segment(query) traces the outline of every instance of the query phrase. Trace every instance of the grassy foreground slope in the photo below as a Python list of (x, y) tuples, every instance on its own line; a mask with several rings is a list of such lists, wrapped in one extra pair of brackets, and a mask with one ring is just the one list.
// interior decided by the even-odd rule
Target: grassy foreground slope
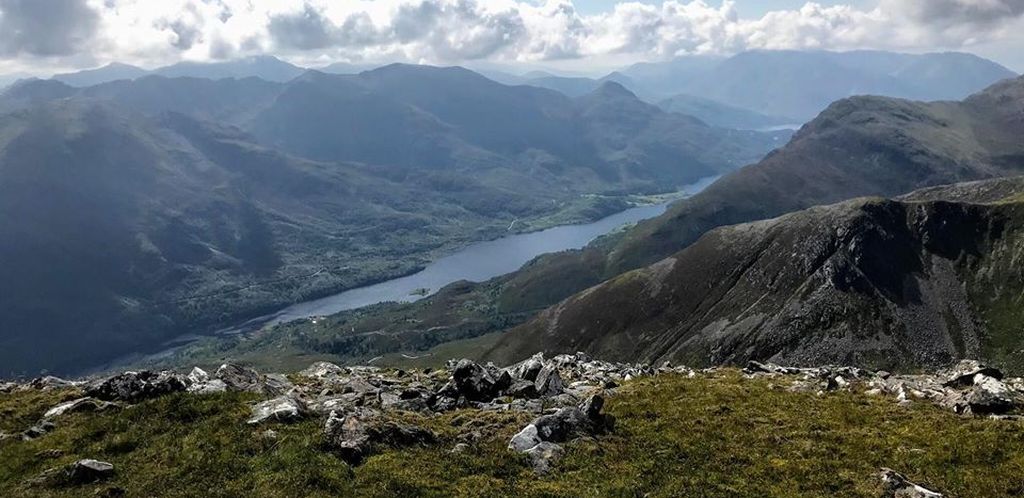
[[(30, 442), (0, 441), (0, 493), (4, 496), (92, 496), (117, 488), (132, 496), (728, 496), (879, 496), (878, 469), (884, 465), (906, 474), (915, 482), (954, 496), (1015, 496), (1024, 491), (1024, 427), (1020, 422), (962, 418), (924, 402), (901, 408), (891, 399), (851, 391), (821, 395), (788, 391), (780, 379), (748, 379), (731, 369), (692, 378), (669, 374), (628, 383), (609, 399), (606, 411), (619, 418), (615, 435), (568, 443), (566, 456), (547, 477), (535, 476), (524, 458), (505, 449), (509, 438), (524, 422), (515, 415), (462, 410), (428, 418), (398, 415), (438, 433), (440, 441), (434, 446), (381, 453), (354, 469), (321, 448), (321, 421), (270, 427), (279, 433), (275, 441), (259, 436), (267, 427), (247, 427), (249, 394), (173, 395), (137, 405), (119, 413), (73, 414), (47, 437)], [(45, 470), (81, 458), (96, 458), (114, 463), (118, 473), (110, 483), (68, 488), (30, 488), (23, 483)], [(0, 396), (0, 430), (13, 431), (33, 421), (62, 394), (32, 391)], [(478, 429), (486, 436), (463, 453), (449, 453), (459, 434)]]

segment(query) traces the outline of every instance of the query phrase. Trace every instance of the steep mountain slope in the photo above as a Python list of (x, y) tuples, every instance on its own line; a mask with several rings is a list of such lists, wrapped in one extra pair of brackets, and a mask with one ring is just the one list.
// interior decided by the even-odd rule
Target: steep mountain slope
[[(1024, 179), (1017, 178), (996, 183), (935, 189), (897, 201), (863, 199), (802, 211), (775, 219), (713, 230), (688, 248), (649, 267), (619, 276), (556, 305), (528, 324), (512, 331), (493, 355), (519, 357), (537, 349), (552, 352), (581, 350), (636, 361), (676, 360), (698, 365), (740, 363), (753, 359), (778, 361), (788, 364), (851, 364), (903, 370), (943, 365), (964, 357), (984, 357), (1019, 370), (1024, 364), (1020, 349), (1024, 272), (1017, 261), (1024, 253)], [(916, 199), (942, 199), (955, 194), (959, 202)]]
[(678, 94), (692, 95), (773, 116), (789, 116), (802, 120), (811, 119), (834, 101), (854, 95), (872, 94), (921, 100), (952, 100), (961, 99), (1002, 79), (1014, 77), (1015, 73), (993, 62), (969, 54), (957, 53), (938, 53), (918, 55), (871, 51), (838, 52), (774, 51), (751, 51), (721, 61), (688, 58), (657, 64), (648, 64), (627, 69), (623, 72), (635, 81), (639, 92), (650, 92), (662, 99)]

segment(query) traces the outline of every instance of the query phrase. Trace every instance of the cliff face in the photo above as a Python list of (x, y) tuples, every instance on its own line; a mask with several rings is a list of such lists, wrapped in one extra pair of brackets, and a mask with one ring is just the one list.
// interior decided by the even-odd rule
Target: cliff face
[(956, 187), (919, 194), (922, 199), (958, 195), (960, 201), (859, 199), (825, 207), (818, 207), (770, 220), (722, 228), (710, 232), (693, 245), (653, 265), (623, 275), (567, 299), (512, 332), (490, 353), (496, 358), (514, 358), (539, 349), (551, 352), (580, 350), (612, 357), (651, 361), (678, 360), (697, 365), (739, 363), (753, 359), (796, 364), (827, 363), (853, 364), (903, 370), (947, 364), (957, 358), (980, 356), (1017, 368), (1023, 357), (1014, 352), (1021, 339), (1019, 324), (1024, 273), (1017, 262), (1024, 253), (1024, 181), (1002, 182), (999, 199), (991, 199), (992, 186)]

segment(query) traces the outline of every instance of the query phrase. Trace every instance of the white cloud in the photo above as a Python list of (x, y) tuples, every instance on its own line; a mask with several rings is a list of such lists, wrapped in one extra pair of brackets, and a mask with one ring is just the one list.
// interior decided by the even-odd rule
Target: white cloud
[[(152, 66), (183, 59), (204, 60), (265, 53), (271, 53), (299, 60), (402, 60), (418, 62), (455, 63), (477, 60), (512, 61), (572, 61), (608, 58), (660, 59), (685, 54), (728, 54), (750, 49), (864, 49), (939, 50), (990, 44), (1010, 35), (1024, 13), (1024, 0), (880, 0), (876, 7), (862, 8), (847, 5), (825, 6), (810, 2), (798, 9), (770, 12), (755, 20), (738, 17), (734, 1), (726, 0), (718, 7), (699, 0), (669, 0), (657, 5), (623, 1), (604, 14), (582, 15), (570, 0), (98, 0), (57, 0), (48, 3), (50, 13), (66, 20), (63, 30), (19, 31), (18, 37), (0, 35), (0, 60), (6, 59), (7, 66), (56, 65), (85, 61), (118, 60)], [(0, 0), (0, 27), (32, 19), (38, 0)]]

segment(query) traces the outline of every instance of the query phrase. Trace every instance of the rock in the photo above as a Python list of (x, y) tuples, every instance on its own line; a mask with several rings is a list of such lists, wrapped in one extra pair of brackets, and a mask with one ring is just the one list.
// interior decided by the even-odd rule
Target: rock
[(194, 367), (187, 377), (189, 381), (190, 385), (206, 383), (210, 380), (209, 374), (204, 370), (198, 367)]
[(91, 459), (82, 459), (68, 466), (65, 470), (65, 474), (64, 478), (65, 482), (72, 484), (88, 484), (102, 481), (113, 477), (114, 473), (114, 466), (109, 463)]
[(466, 443), (457, 443), (449, 452), (455, 454), (463, 453), (469, 450), (470, 446)]
[(958, 388), (971, 386), (974, 382), (975, 376), (980, 374), (1000, 381), (1003, 377), (1002, 372), (997, 369), (985, 366), (976, 360), (962, 360), (948, 373), (948, 380), (942, 385)]
[(252, 425), (272, 421), (288, 423), (299, 421), (311, 414), (311, 412), (305, 403), (301, 400), (295, 397), (289, 396), (281, 396), (277, 398), (259, 403), (254, 406), (252, 416), (247, 423)]
[(545, 366), (538, 374), (535, 383), (537, 392), (540, 397), (548, 397), (560, 394), (564, 391), (565, 387), (558, 369), (552, 366)]
[(357, 465), (380, 447), (400, 448), (418, 445), (434, 444), (438, 438), (432, 432), (413, 426), (375, 418), (366, 418), (355, 415), (341, 416), (336, 412), (331, 412), (325, 425), (324, 433), (327, 447), (350, 465)]
[(265, 383), (263, 376), (254, 370), (243, 366), (228, 363), (220, 366), (215, 373), (214, 377), (222, 381), (230, 391), (251, 392), (265, 394), (273, 394), (264, 392)]
[(106, 401), (117, 401), (136, 402), (186, 390), (187, 386), (182, 377), (169, 371), (159, 372), (142, 371), (138, 372), (129, 371), (95, 383), (86, 390), (87, 395)]
[(883, 491), (882, 498), (942, 498), (942, 494), (927, 489), (912, 482), (903, 475), (888, 468), (882, 468), (880, 474), (880, 478), (883, 485)]
[(533, 399), (539, 396), (535, 383), (530, 381), (520, 380), (515, 382), (505, 390), (506, 394), (515, 398), (524, 399)]
[(56, 426), (53, 422), (44, 419), (23, 432), (21, 438), (26, 441), (37, 439), (54, 430)]
[(390, 410), (413, 411), (427, 411), (431, 409), (436, 400), (434, 394), (423, 389), (418, 389), (413, 388), (404, 390), (399, 393), (380, 393), (381, 408)]
[(67, 413), (98, 411), (118, 406), (113, 403), (106, 402), (89, 397), (85, 397), (62, 403), (55, 406), (44, 413), (44, 418), (48, 418), (58, 417)]
[(210, 394), (226, 392), (228, 390), (228, 386), (221, 379), (210, 379), (210, 380), (200, 383), (189, 385), (188, 392), (195, 394)]
[(33, 380), (29, 385), (33, 388), (43, 390), (73, 387), (80, 385), (80, 383), (67, 380), (53, 376), (45, 376)]
[(604, 405), (604, 398), (599, 395), (592, 395), (585, 400), (580, 406), (580, 409), (587, 418), (593, 420), (599, 420), (602, 416), (602, 412)]
[(545, 366), (543, 355), (542, 353), (538, 353), (526, 360), (516, 367), (517, 376), (521, 379), (531, 382), (535, 382), (540, 372)]
[(316, 378), (327, 378), (341, 376), (347, 373), (346, 369), (330, 362), (316, 362), (311, 365), (300, 373), (301, 376)]
[(59, 449), (51, 449), (47, 450), (44, 450), (36, 453), (35, 456), (39, 458), (46, 459), (56, 459), (64, 456), (64, 451)]
[(543, 442), (539, 436), (537, 428), (534, 424), (529, 424), (511, 439), (508, 448), (518, 452), (524, 452)]
[(564, 454), (564, 450), (560, 445), (549, 442), (542, 442), (525, 451), (530, 460), (532, 466), (535, 473), (542, 475), (547, 474), (556, 463), (561, 459)]
[(481, 366), (470, 360), (464, 359), (459, 361), (452, 373), (454, 385), (460, 394), (470, 401), (485, 402), (490, 401), (496, 395), (495, 382), (488, 371)]
[(979, 373), (975, 376), (973, 390), (965, 397), (971, 413), (981, 415), (1004, 414), (1014, 409), (1019, 400), (1018, 395), (1011, 390), (1006, 384), (999, 380)]

